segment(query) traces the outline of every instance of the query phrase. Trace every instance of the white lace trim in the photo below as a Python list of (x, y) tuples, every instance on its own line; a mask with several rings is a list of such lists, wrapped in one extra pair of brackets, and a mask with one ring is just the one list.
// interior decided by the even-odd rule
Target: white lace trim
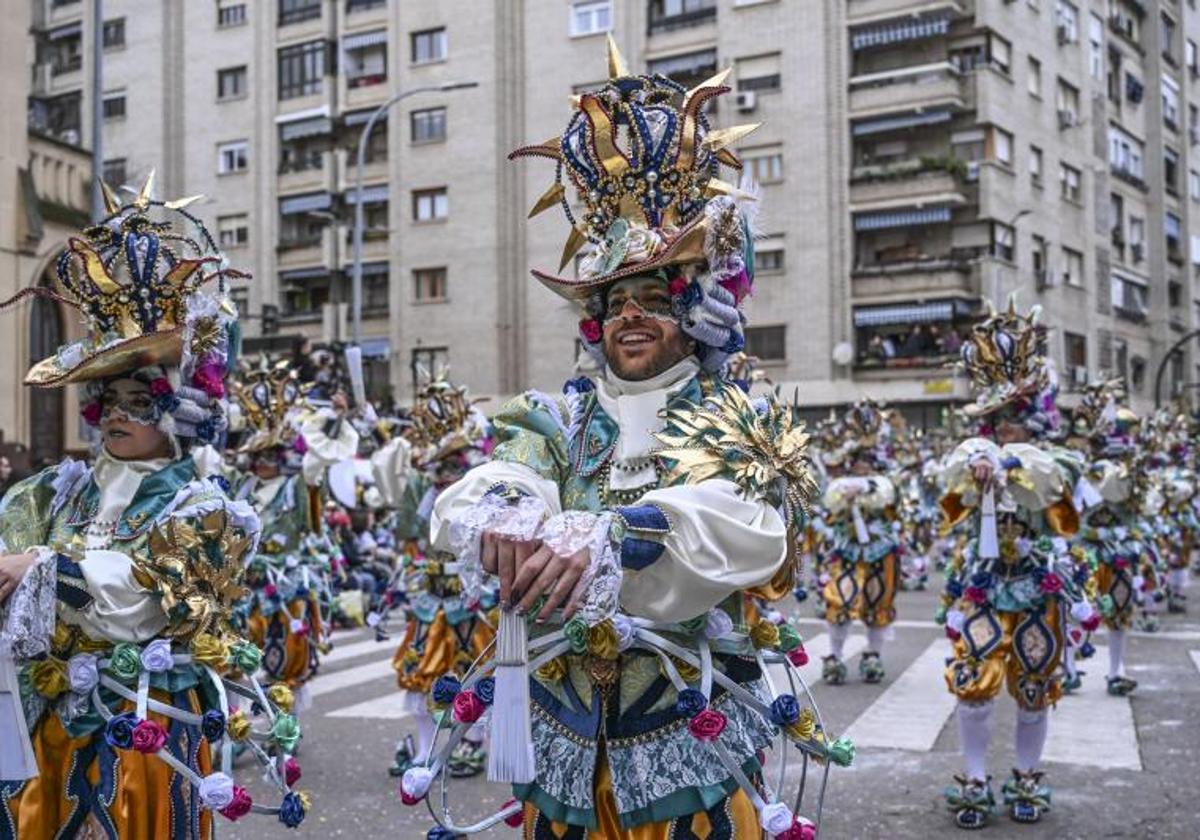
[(459, 576), (463, 585), (463, 593), (468, 601), (477, 600), (483, 595), (485, 575), (481, 560), (481, 538), (484, 532), (491, 531), (513, 539), (526, 540), (534, 538), (546, 512), (545, 502), (536, 496), (523, 496), (515, 504), (489, 493), (469, 508), (449, 525), (449, 538), (451, 549), (460, 563)]
[(619, 596), (622, 579), (622, 569), (610, 538), (610, 529), (614, 516), (610, 513), (593, 513), (581, 511), (566, 511), (550, 518), (542, 527), (538, 536), (560, 556), (569, 556), (585, 548), (589, 551), (589, 564), (576, 586), (572, 599), (580, 602), (579, 615), (591, 626), (616, 614), (619, 604)]
[(48, 653), (56, 615), (56, 553), (45, 547), (33, 547), (26, 550), (37, 553), (37, 559), (27, 571), (4, 607), (0, 609), (0, 649), (10, 653), (16, 661), (29, 660)]

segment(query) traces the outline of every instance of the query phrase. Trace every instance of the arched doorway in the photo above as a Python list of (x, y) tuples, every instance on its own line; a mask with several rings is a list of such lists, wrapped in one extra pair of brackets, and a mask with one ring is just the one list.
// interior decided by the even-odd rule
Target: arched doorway
[[(36, 469), (48, 463), (55, 463), (62, 458), (64, 446), (64, 393), (62, 388), (32, 388), (29, 396), (30, 424), (30, 454), (32, 466)], [(56, 302), (46, 298), (34, 297), (30, 306), (29, 358), (32, 362), (52, 356), (64, 342), (62, 315)], [(42, 277), (40, 285), (53, 288), (54, 282), (48, 270)]]

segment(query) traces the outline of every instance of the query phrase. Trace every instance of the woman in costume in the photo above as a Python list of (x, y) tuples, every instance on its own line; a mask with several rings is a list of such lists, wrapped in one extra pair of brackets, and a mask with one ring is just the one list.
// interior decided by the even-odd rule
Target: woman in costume
[[(230, 627), (233, 604), (242, 592), (243, 565), (253, 553), (260, 534), (259, 519), (247, 504), (227, 498), (218, 479), (219, 463), (198, 446), (223, 436), (223, 379), (236, 347), (236, 310), (225, 291), (227, 271), (207, 230), (177, 202), (151, 201), (149, 179), (134, 203), (121, 207), (106, 187), (109, 216), (69, 241), (58, 263), (59, 301), (79, 311), (88, 335), (33, 366), (25, 381), (36, 388), (83, 384), (83, 418), (100, 433), (94, 465), (68, 459), (14, 486), (0, 508), (0, 757), (0, 834), (14, 838), (82, 837), (136, 840), (211, 837), (214, 809), (233, 820), (252, 810), (250, 796), (229, 777), (233, 742), (250, 745), (285, 795), (278, 808), (254, 807), (296, 826), (307, 810), (307, 797), (288, 790), (300, 773), (290, 757), (300, 736), (287, 690), (267, 693), (250, 677), (235, 683), (236, 672), (252, 675), (262, 654)], [(254, 728), (245, 712), (236, 711), (238, 698), (257, 703), (268, 729)]]
[(831, 652), (823, 661), (822, 677), (828, 684), (843, 684), (847, 670), (843, 660), (843, 649), (852, 621), (859, 620), (867, 627), (868, 643), (859, 661), (859, 674), (866, 683), (879, 683), (885, 676), (881, 653), (888, 629), (895, 618), (894, 598), (901, 579), (902, 534), (895, 510), (896, 490), (888, 475), (897, 469), (888, 443), (891, 432), (886, 414), (874, 401), (866, 400), (855, 404), (842, 419), (835, 437), (836, 445), (822, 454), (828, 478), (822, 500), (825, 529), (824, 544), (818, 549), (816, 569), (818, 591), (829, 630)]
[(955, 646), (945, 673), (946, 685), (958, 699), (957, 719), (965, 772), (945, 794), (958, 826), (970, 829), (983, 827), (996, 806), (985, 766), (995, 699), (1004, 684), (1016, 701), (1015, 767), (1003, 787), (1004, 802), (1016, 822), (1036, 822), (1050, 805), (1050, 791), (1038, 766), (1046, 739), (1049, 707), (1060, 697), (1060, 669), (1068, 620), (1093, 623), (1098, 619), (1083, 590), (1090, 571), (1070, 553), (1068, 542), (1080, 525), (1072, 494), (1084, 464), (1077, 454), (1052, 443), (1059, 433), (1053, 374), (1041, 351), (1036, 311), (1029, 316), (1018, 315), (1011, 300), (1008, 309), (977, 325), (962, 351), (962, 361), (978, 395), (965, 411), (978, 422), (977, 435), (962, 442), (946, 459), (944, 511), (948, 528), (970, 519), (978, 523), (974, 533), (947, 567), (946, 588), (938, 614)]

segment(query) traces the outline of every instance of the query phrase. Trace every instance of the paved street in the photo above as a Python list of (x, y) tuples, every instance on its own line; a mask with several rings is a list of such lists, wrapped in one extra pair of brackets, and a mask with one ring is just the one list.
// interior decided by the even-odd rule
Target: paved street
[[(1052, 714), (1045, 766), (1054, 794), (1054, 809), (1040, 826), (1020, 827), (1001, 817), (982, 835), (989, 838), (1200, 838), (1200, 796), (1195, 795), (1196, 758), (1200, 753), (1200, 584), (1193, 582), (1193, 616), (1169, 617), (1158, 635), (1134, 634), (1128, 645), (1129, 674), (1141, 683), (1133, 698), (1109, 698), (1103, 691), (1107, 662), (1103, 633), (1096, 635), (1097, 656), (1081, 666), (1086, 673), (1083, 693), (1066, 698)], [(930, 620), (936, 595), (927, 592), (901, 594), (899, 620), (885, 657), (889, 675), (882, 685), (868, 686), (853, 680), (843, 687), (814, 686), (815, 697), (833, 734), (849, 734), (859, 748), (853, 769), (833, 768), (824, 811), (822, 838), (961, 838), (942, 802), (941, 791), (958, 769), (953, 700), (945, 691), (940, 672), (949, 644)], [(395, 783), (385, 772), (396, 738), (414, 727), (405, 717), (388, 662), (394, 643), (378, 645), (365, 633), (344, 633), (313, 685), (314, 705), (305, 718), (305, 736), (299, 757), (305, 773), (301, 786), (313, 795), (313, 813), (297, 834), (303, 836), (421, 838), (431, 823), (425, 808), (404, 808), (395, 796)], [(991, 767), (997, 792), (1009, 768), (1015, 705), (1005, 697), (996, 709)], [(509, 796), (503, 788), (473, 779), (451, 789), (463, 821), (497, 806)], [(828, 642), (809, 605), (803, 605), (800, 626), (813, 662), (807, 668), (815, 683)], [(261, 817), (222, 830), (221, 836), (246, 840), (297, 835)], [(866, 641), (859, 627), (848, 643), (847, 654), (860, 652)], [(501, 826), (483, 837), (517, 836), (514, 830)]]

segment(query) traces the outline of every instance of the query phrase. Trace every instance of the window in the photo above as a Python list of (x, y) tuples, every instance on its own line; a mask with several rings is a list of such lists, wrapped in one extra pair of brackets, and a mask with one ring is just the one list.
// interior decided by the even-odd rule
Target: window
[(1031, 182), (1034, 186), (1041, 187), (1043, 183), (1043, 150), (1035, 145), (1030, 147), (1029, 165)]
[(991, 252), (992, 256), (1011, 262), (1015, 262), (1015, 232), (1013, 227), (999, 222), (991, 222)]
[(991, 127), (989, 133), (992, 147), (990, 158), (1006, 165), (1012, 166), (1013, 135), (1009, 132), (997, 127)]
[(1192, 78), (1200, 77), (1200, 52), (1195, 41), (1187, 39), (1185, 43), (1185, 61), (1188, 71)]
[(331, 144), (332, 120), (322, 115), (298, 119), (290, 119), (278, 124), (279, 138), (279, 174), (320, 169), (324, 166), (326, 152)]
[(1078, 89), (1059, 77), (1057, 87), (1056, 107), (1058, 111), (1059, 123), (1060, 128), (1077, 125), (1079, 121), (1080, 101)]
[(779, 52), (768, 55), (737, 60), (737, 87), (739, 91), (773, 92), (781, 90), (781, 77), (780, 56)]
[(1194, 201), (1200, 201), (1200, 173), (1195, 170), (1189, 170), (1189, 197)]
[(649, 74), (661, 74), (689, 88), (710, 77), (717, 71), (717, 55), (715, 49), (708, 49), (661, 58), (649, 61), (647, 65)]
[(447, 300), (447, 269), (443, 267), (413, 269), (413, 288), (414, 300), (418, 302), (441, 302)]
[(1113, 124), (1109, 129), (1109, 159), (1112, 170), (1115, 174), (1140, 184), (1144, 177), (1143, 144)]
[(331, 302), (332, 278), (322, 269), (317, 269), (315, 275), (308, 271), (285, 272), (280, 275), (280, 286), (283, 291), (283, 316), (298, 317), (318, 315), (325, 304)]
[(250, 300), (249, 299), (249, 289), (243, 286), (231, 288), (228, 292), (231, 300), (237, 309), (239, 318), (245, 322), (249, 315)]
[(1068, 369), (1087, 368), (1087, 341), (1084, 335), (1064, 331), (1063, 335), (1064, 341), (1064, 360)]
[(1068, 286), (1083, 287), (1083, 256), (1081, 252), (1065, 247), (1062, 249), (1063, 263), (1063, 283)]
[(1130, 261), (1136, 265), (1145, 259), (1145, 219), (1130, 215), (1129, 220)]
[(1168, 258), (1177, 263), (1183, 259), (1182, 246), (1181, 219), (1172, 212), (1166, 212), (1164, 220), (1164, 232)]
[(248, 141), (235, 141), (218, 145), (218, 174), (228, 174), (244, 172), (248, 170)]
[(72, 145), (78, 145), (80, 141), (81, 111), (81, 93), (76, 92), (44, 99), (33, 98), (29, 99), (28, 125), (31, 130), (48, 135)]
[(612, 11), (612, 0), (588, 0), (584, 2), (575, 2), (570, 9), (570, 21), (569, 32), (572, 37), (589, 35), (611, 31), (613, 18)]
[(449, 365), (449, 358), (448, 347), (418, 347), (413, 348), (411, 352), (411, 369), (415, 380), (419, 372), (424, 371), (422, 375), (427, 378), (447, 369)]
[(1040, 61), (1031, 56), (1028, 59), (1028, 92), (1033, 96), (1040, 98), (1042, 95), (1042, 66)]
[(1164, 13), (1161, 16), (1161, 44), (1163, 57), (1171, 64), (1176, 64), (1176, 50), (1175, 46), (1177, 25), (1174, 19)]
[(1112, 243), (1118, 250), (1123, 249), (1125, 242), (1124, 199), (1119, 193), (1110, 193), (1110, 200), (1109, 221), (1111, 226), (1110, 237)]
[(743, 159), (746, 171), (750, 173), (755, 182), (760, 184), (777, 183), (783, 181), (783, 157), (781, 151), (771, 150), (747, 151)]
[(388, 0), (347, 0), (346, 7), (347, 13), (351, 13), (368, 10), (374, 8), (385, 5)]
[(379, 313), (387, 312), (389, 308), (389, 266), (387, 262), (365, 263), (362, 268), (363, 276), (362, 303), (364, 310)]
[(413, 218), (417, 221), (433, 221), (448, 218), (448, 198), (446, 188), (435, 188), (437, 189), (413, 190)]
[(651, 34), (693, 26), (715, 19), (717, 12), (717, 0), (649, 0), (649, 28)]
[(1177, 83), (1166, 75), (1162, 75), (1162, 96), (1163, 118), (1164, 125), (1174, 131), (1178, 131), (1180, 115), (1179, 111), (1180, 93)]
[(411, 112), (411, 136), (413, 144), (441, 141), (446, 139), (447, 125), (445, 107), (428, 108)]
[(783, 246), (769, 246), (764, 243), (761, 250), (756, 249), (755, 258), (755, 269), (757, 273), (772, 273), (783, 272), (785, 265)]
[(217, 219), (218, 243), (223, 248), (243, 247), (249, 244), (249, 228), (248, 215), (244, 213), (219, 216)]
[(411, 33), (411, 49), (412, 63), (417, 64), (427, 63), (445, 60), (448, 54), (447, 35), (445, 28), (430, 29)]
[(1188, 109), (1188, 123), (1189, 145), (1196, 146), (1200, 141), (1200, 107), (1195, 105), (1189, 104)]
[(387, 38), (386, 29), (348, 36), (343, 39), (343, 65), (348, 87), (355, 88), (385, 83), (387, 79)]
[(1032, 238), (1032, 250), (1031, 254), (1034, 279), (1040, 287), (1046, 284), (1047, 276), (1046, 276), (1048, 260), (1048, 244), (1045, 238), (1035, 234)]
[(307, 20), (319, 18), (321, 13), (322, 0), (279, 0), (278, 25), (282, 26)]
[(1057, 37), (1059, 44), (1074, 43), (1078, 41), (1078, 10), (1076, 6), (1067, 0), (1056, 0), (1055, 9), (1055, 16)]
[(125, 17), (105, 21), (103, 24), (102, 37), (104, 49), (110, 49), (123, 48), (125, 45)]
[(747, 355), (757, 358), (761, 361), (782, 361), (787, 358), (786, 345), (786, 325), (774, 325), (770, 326), (747, 327), (745, 331), (746, 344), (745, 348)]
[(247, 78), (247, 66), (241, 66), (217, 70), (217, 99), (221, 101), (244, 97), (248, 93)]
[(104, 95), (102, 102), (103, 117), (107, 120), (124, 118), (126, 115), (126, 97), (124, 92), (118, 93), (109, 93)]
[(1061, 197), (1067, 200), (1078, 203), (1082, 201), (1081, 190), (1081, 171), (1064, 163), (1060, 170), (1060, 191)]
[(1005, 74), (1011, 74), (1011, 42), (991, 32), (988, 38), (988, 56), (990, 66)]
[(304, 43), (279, 49), (277, 54), (278, 60), (278, 100), (284, 100), (321, 92), (323, 78), (326, 72), (326, 42), (322, 40), (315, 40)]
[(80, 24), (70, 24), (49, 31), (38, 46), (38, 63), (50, 64), (52, 76), (78, 71), (82, 68), (82, 32)]
[(246, 21), (246, 3), (232, 0), (220, 0), (218, 8), (217, 19), (218, 28), (224, 28), (244, 25)]
[(1167, 192), (1172, 195), (1178, 195), (1179, 185), (1179, 156), (1177, 152), (1170, 148), (1164, 148), (1164, 185)]
[(387, 199), (371, 201), (369, 195), (367, 200), (364, 204), (364, 228), (366, 234), (385, 235), (389, 232), (389, 205)]
[(104, 161), (102, 179), (115, 190), (127, 182), (127, 158), (117, 158)]
[(1099, 81), (1104, 79), (1104, 47), (1103, 43), (1104, 21), (1093, 12), (1089, 17), (1089, 72), (1092, 78)]
[(280, 248), (287, 249), (311, 247), (320, 244), (326, 223), (317, 213), (321, 210), (327, 210), (331, 205), (321, 193), (316, 195), (293, 196), (280, 199), (280, 219), (279, 230)]
[(1148, 288), (1144, 281), (1130, 276), (1114, 272), (1111, 277), (1110, 294), (1111, 305), (1118, 314), (1134, 320), (1143, 320), (1148, 312)]

